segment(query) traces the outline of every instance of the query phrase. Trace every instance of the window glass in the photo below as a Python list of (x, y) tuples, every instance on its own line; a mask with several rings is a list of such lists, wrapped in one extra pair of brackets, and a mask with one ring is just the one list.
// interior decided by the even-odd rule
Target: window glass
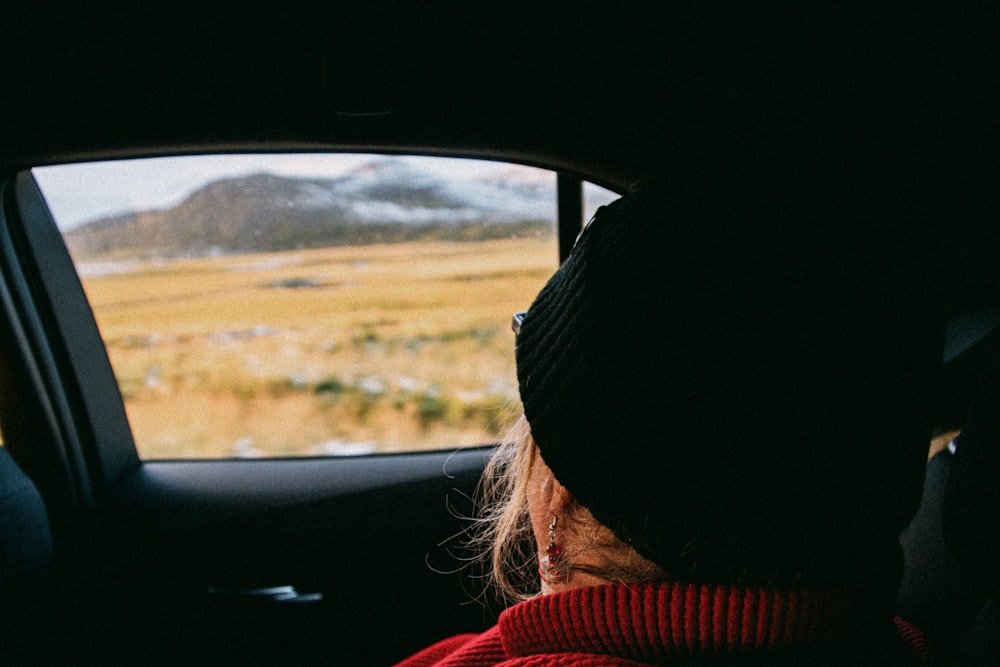
[(607, 189), (592, 183), (585, 181), (583, 185), (584, 207), (584, 220), (589, 221), (596, 212), (599, 207), (610, 203), (621, 195)]
[(525, 309), (557, 265), (555, 174), (512, 164), (428, 157), (326, 154), (189, 156), (44, 167), (33, 170), (75, 262), (108, 349), (140, 454), (144, 459), (335, 455), (477, 445), (496, 441), (518, 405), (510, 314)]

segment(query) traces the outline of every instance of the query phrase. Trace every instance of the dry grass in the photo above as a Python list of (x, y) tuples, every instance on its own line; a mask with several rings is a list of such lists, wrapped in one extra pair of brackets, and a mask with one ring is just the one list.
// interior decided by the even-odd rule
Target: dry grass
[(99, 274), (83, 266), (84, 282), (112, 359), (141, 455), (146, 458), (321, 454), (368, 447), (379, 451), (471, 445), (493, 440), (517, 399), (510, 314), (526, 307), (555, 267), (556, 251), (552, 238), (459, 243), (421, 243), (325, 249), (229, 257), (173, 260), (119, 267), (122, 272)]

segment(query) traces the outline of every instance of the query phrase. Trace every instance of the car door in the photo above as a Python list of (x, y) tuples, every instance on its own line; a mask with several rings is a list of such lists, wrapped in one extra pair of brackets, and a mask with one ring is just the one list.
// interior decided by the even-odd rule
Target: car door
[[(84, 286), (45, 196), (30, 171), (3, 182), (4, 210), (0, 240), (3, 318), (0, 417), (5, 445), (45, 498), (55, 547), (48, 615), (26, 643), (47, 657), (165, 662), (236, 660), (275, 662), (323, 661), (338, 664), (385, 664), (450, 633), (482, 630), (495, 620), (496, 607), (483, 603), (481, 579), (461, 547), (476, 483), (490, 451), (488, 446), (349, 456), (191, 457), (157, 458), (139, 454), (123, 398), (128, 394), (115, 372)], [(560, 199), (561, 240), (553, 239), (552, 268), (557, 264), (557, 246), (565, 253), (581, 224), (581, 180), (569, 177), (552, 176), (552, 200)]]

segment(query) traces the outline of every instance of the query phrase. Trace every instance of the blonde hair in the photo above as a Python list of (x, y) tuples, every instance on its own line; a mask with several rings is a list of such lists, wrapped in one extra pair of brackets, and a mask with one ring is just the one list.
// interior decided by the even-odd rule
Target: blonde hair
[[(537, 451), (527, 420), (522, 415), (508, 432), (485, 468), (477, 493), (478, 517), (468, 544), (479, 557), (485, 571), (488, 585), (500, 599), (509, 602), (522, 601), (538, 595), (540, 591), (537, 547), (528, 512), (527, 491)], [(575, 541), (580, 545), (563, 553), (561, 574), (568, 580), (574, 571), (586, 573), (609, 582), (626, 583), (667, 579), (666, 573), (654, 563), (644, 558), (616, 537), (611, 530), (599, 523), (587, 509), (574, 502), (566, 516), (560, 518), (561, 530), (574, 532), (583, 539)], [(585, 553), (600, 565), (582, 565), (576, 561)]]
[(527, 421), (522, 415), (510, 429), (486, 465), (476, 493), (477, 514), (468, 545), (482, 565), (489, 588), (503, 601), (517, 601), (527, 599), (537, 594), (539, 583), (535, 564), (537, 556), (527, 505), (527, 487), (536, 450)]

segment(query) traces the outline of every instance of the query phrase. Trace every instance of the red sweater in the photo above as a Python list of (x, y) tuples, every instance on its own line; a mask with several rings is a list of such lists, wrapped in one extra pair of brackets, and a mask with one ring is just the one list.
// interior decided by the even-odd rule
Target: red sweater
[[(481, 635), (460, 635), (440, 642), (401, 662), (400, 667), (470, 667), (494, 665), (512, 667), (571, 665), (616, 666), (667, 663), (684, 659), (740, 657), (763, 658), (795, 653), (807, 661), (825, 648), (850, 644), (850, 630), (859, 599), (856, 595), (826, 591), (785, 591), (664, 583), (613, 585), (575, 589), (564, 593), (539, 597), (504, 610), (495, 626)], [(927, 644), (920, 633), (903, 621), (895, 623), (908, 645), (899, 644), (911, 662), (928, 658)]]

